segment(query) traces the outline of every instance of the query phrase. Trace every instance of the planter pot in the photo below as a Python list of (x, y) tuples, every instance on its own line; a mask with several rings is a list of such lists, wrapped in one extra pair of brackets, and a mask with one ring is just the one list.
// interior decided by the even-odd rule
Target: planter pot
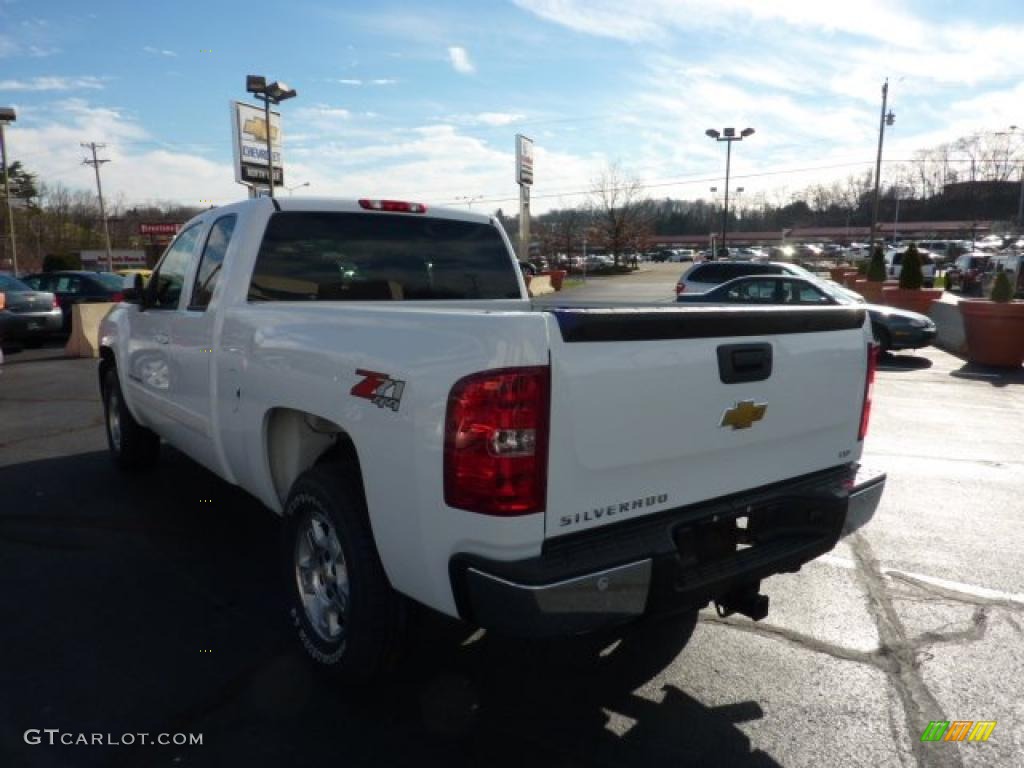
[(865, 278), (858, 278), (854, 283), (852, 289), (863, 296), (868, 303), (879, 304), (883, 304), (883, 289), (884, 283), (869, 281)]
[(549, 272), (542, 273), (550, 276), (552, 287), (557, 291), (561, 291), (563, 281), (567, 273), (566, 270), (552, 270)]
[(975, 363), (1000, 367), (1019, 368), (1024, 361), (1024, 301), (1015, 301), (1007, 303), (997, 303), (985, 300), (961, 300), (958, 305), (963, 319), (966, 339), (968, 360)]
[(941, 297), (943, 292), (941, 289), (906, 289), (884, 286), (883, 291), (884, 304), (920, 314), (928, 315), (932, 303)]
[(828, 269), (831, 279), (835, 282), (842, 284), (843, 283), (844, 275), (850, 271), (847, 267), (836, 267)]
[(857, 272), (850, 271), (843, 274), (843, 275), (839, 282), (852, 290), (856, 290), (856, 284), (858, 280), (865, 280), (866, 278)]

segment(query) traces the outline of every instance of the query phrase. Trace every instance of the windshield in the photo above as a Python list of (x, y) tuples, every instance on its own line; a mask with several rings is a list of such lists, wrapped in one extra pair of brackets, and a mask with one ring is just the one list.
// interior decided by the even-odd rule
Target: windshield
[(93, 276), (105, 287), (112, 290), (121, 290), (125, 284), (125, 277), (114, 273), (104, 272), (102, 273), (97, 273)]
[(32, 289), (24, 283), (17, 279), (6, 275), (0, 275), (0, 291), (14, 292), (31, 291)]

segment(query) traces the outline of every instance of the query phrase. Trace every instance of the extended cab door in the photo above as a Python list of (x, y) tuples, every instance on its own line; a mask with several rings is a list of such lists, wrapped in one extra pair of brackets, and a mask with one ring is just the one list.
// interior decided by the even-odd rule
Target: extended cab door
[(171, 321), (178, 311), (182, 296), (182, 289), (198, 244), (202, 223), (197, 223), (180, 233), (161, 259), (147, 286), (147, 306), (132, 314), (128, 344), (127, 395), (145, 423), (159, 434), (177, 445), (179, 419), (175, 413), (175, 405), (172, 393), (178, 375), (170, 355)]
[(183, 302), (184, 307), (171, 321), (171, 356), (178, 375), (171, 393), (175, 406), (175, 414), (188, 434), (188, 442), (181, 447), (202, 464), (216, 471), (223, 466), (217, 455), (214, 416), (217, 394), (212, 376), (214, 351), (214, 327), (217, 315), (216, 289), (237, 219), (237, 214), (228, 214), (214, 220), (205, 239), (188, 293)]

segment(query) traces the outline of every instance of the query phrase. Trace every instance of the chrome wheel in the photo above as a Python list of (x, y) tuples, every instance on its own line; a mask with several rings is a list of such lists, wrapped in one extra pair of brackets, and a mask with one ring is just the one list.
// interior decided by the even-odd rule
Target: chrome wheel
[(315, 510), (297, 530), (294, 555), (295, 577), (299, 596), (309, 623), (323, 640), (335, 642), (344, 636), (349, 599), (348, 571), (343, 551), (333, 525), (323, 513)]
[(107, 405), (107, 425), (111, 442), (115, 452), (120, 452), (121, 448), (121, 436), (120, 409), (118, 394), (115, 389), (108, 390)]

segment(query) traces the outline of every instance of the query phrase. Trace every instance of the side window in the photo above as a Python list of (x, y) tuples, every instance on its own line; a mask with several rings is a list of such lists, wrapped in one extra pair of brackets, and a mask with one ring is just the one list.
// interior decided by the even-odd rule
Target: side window
[(184, 281), (202, 227), (198, 223), (180, 234), (164, 255), (157, 267), (147, 287), (152, 300), (152, 309), (176, 309), (179, 303)]
[(800, 304), (811, 305), (830, 304), (831, 300), (821, 291), (814, 286), (806, 283), (795, 283), (791, 281), (787, 281), (790, 286), (793, 301)]
[(191, 295), (189, 309), (204, 310), (208, 306), (217, 283), (231, 236), (237, 219), (236, 214), (219, 218), (213, 225), (202, 253)]
[(42, 283), (42, 278), (38, 276), (31, 276), (33, 277), (22, 278), (22, 281), (34, 290), (45, 290), (39, 287)]
[(779, 281), (769, 280), (746, 280), (742, 283), (729, 289), (726, 298), (730, 301), (746, 303), (771, 303)]

